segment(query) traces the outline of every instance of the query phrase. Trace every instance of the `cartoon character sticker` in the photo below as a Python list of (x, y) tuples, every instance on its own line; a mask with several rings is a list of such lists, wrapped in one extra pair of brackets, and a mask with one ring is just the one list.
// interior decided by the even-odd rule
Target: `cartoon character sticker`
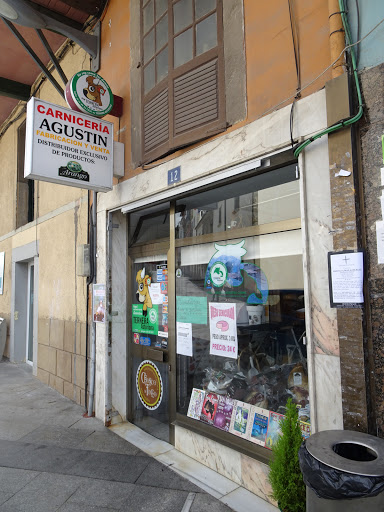
[(143, 303), (143, 316), (147, 316), (148, 309), (152, 308), (152, 302), (151, 297), (149, 292), (149, 288), (151, 283), (151, 278), (145, 274), (145, 267), (138, 271), (136, 277), (136, 281), (138, 284), (138, 289), (136, 293), (137, 299), (140, 303)]
[(268, 297), (268, 281), (263, 271), (256, 265), (252, 263), (247, 263), (242, 261), (246, 253), (245, 244), (245, 239), (235, 244), (230, 244), (220, 245), (216, 243), (214, 245), (216, 251), (209, 262), (206, 271), (204, 286), (207, 291), (214, 295), (224, 295), (227, 297), (245, 298), (248, 304), (266, 304)]
[(100, 83), (95, 83), (95, 76), (87, 76), (86, 81), (88, 85), (83, 90), (83, 94), (90, 100), (96, 102), (101, 108), (102, 104), (102, 100), (101, 97), (105, 94), (106, 90)]

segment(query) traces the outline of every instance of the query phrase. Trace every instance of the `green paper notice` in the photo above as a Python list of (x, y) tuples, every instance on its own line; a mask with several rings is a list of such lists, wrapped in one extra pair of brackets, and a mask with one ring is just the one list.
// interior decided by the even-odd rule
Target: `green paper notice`
[(158, 317), (158, 307), (159, 306), (155, 305), (147, 310), (147, 314), (148, 315), (144, 316), (143, 311), (143, 304), (132, 304), (132, 330), (137, 333), (157, 335), (158, 333), (159, 318)]
[(176, 296), (176, 307), (177, 321), (182, 323), (186, 323), (199, 324), (207, 325), (207, 297), (180, 296)]

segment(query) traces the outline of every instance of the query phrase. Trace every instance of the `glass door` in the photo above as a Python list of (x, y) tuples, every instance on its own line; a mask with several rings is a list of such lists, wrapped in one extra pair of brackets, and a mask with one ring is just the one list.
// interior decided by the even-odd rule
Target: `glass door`
[(169, 390), (170, 372), (171, 368), (169, 354), (168, 307), (168, 295), (169, 204), (129, 214), (129, 245), (128, 249), (129, 291), (128, 301), (130, 324), (128, 335), (129, 373), (129, 388), (128, 419), (153, 436), (168, 442), (170, 439)]
[(27, 326), (26, 333), (27, 331), (26, 350), (26, 359), (27, 363), (32, 364), (33, 362), (33, 321), (34, 299), (34, 266), (31, 262), (28, 266), (28, 289), (27, 320)]

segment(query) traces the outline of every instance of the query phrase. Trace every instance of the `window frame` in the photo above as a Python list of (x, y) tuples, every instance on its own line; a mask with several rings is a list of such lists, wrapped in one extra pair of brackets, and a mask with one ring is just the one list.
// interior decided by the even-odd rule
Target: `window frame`
[[(210, 11), (197, 20), (193, 17), (193, 22), (178, 32), (173, 33), (173, 7), (179, 0), (168, 0), (168, 53), (168, 74), (147, 93), (144, 92), (144, 71), (146, 66), (155, 59), (158, 54), (164, 49), (165, 45), (155, 52), (144, 66), (144, 38), (166, 14), (164, 13), (157, 22), (154, 13), (154, 23), (148, 31), (144, 34), (143, 10), (151, 0), (140, 0), (140, 56), (141, 76), (141, 145), (142, 163), (148, 163), (177, 149), (224, 131), (227, 127), (226, 119), (225, 90), (224, 55), (223, 0), (216, 0), (216, 9)], [(175, 134), (175, 125), (174, 86), (175, 80), (196, 69), (215, 60), (217, 61), (217, 107), (218, 117), (214, 120), (203, 123), (190, 130), (186, 130), (179, 134)], [(168, 137), (166, 141), (146, 151), (145, 146), (145, 126), (144, 113), (145, 107), (163, 91), (167, 91), (168, 97)], [(214, 13), (216, 11), (217, 27), (217, 46), (197, 56), (196, 57), (196, 26)], [(193, 27), (193, 55), (192, 59), (174, 69), (174, 38)], [(191, 0), (194, 14), (195, 0)], [(155, 80), (156, 78), (156, 61), (155, 63)]]

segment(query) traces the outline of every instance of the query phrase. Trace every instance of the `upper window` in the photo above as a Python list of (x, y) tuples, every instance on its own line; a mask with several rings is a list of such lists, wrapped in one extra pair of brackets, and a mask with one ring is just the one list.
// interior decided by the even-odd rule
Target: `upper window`
[(225, 128), (225, 101), (223, 85), (224, 79), (222, 32), (222, 9), (221, 0), (143, 0), (141, 21), (142, 33), (142, 73), (143, 161), (147, 162), (165, 154), (174, 149), (214, 134)]

